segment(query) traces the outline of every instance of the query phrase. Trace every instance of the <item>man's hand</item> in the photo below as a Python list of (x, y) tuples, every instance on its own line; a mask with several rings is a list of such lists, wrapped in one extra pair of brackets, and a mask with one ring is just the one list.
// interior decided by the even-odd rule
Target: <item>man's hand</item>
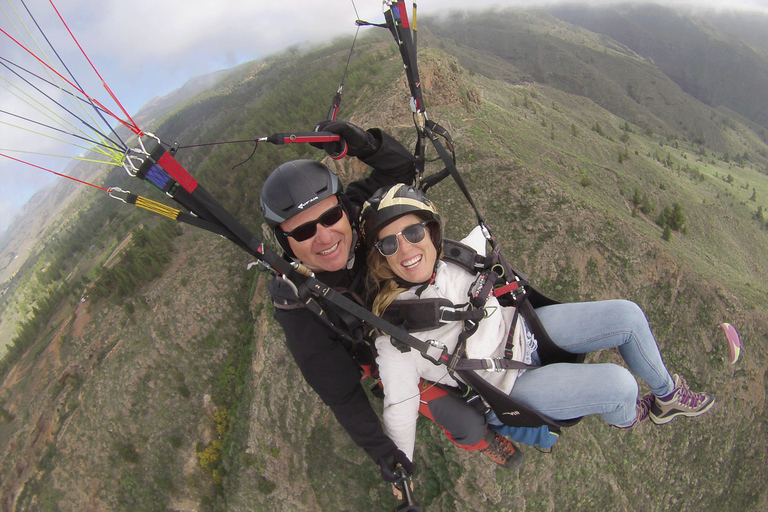
[[(363, 159), (372, 156), (379, 149), (380, 141), (372, 134), (355, 125), (345, 121), (333, 120), (325, 120), (318, 123), (315, 128), (315, 131), (324, 131), (334, 133), (338, 135), (343, 139), (347, 146), (347, 154), (356, 157)], [(322, 144), (311, 144), (315, 147), (322, 149), (329, 150)], [(337, 144), (335, 143), (324, 143), (327, 144)]]
[(412, 476), (415, 469), (414, 465), (400, 449), (390, 454), (383, 457), (378, 461), (382, 477), (386, 482), (395, 483), (401, 478), (397, 473), (398, 468), (402, 467), (408, 477)]

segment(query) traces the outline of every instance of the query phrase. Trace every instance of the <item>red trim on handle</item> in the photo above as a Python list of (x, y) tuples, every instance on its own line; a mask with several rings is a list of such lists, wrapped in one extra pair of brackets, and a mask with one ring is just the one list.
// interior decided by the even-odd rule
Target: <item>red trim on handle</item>
[(284, 143), (313, 143), (332, 142), (340, 140), (340, 136), (336, 135), (332, 136), (302, 135), (292, 134), (284, 136)]
[(507, 293), (515, 290), (519, 287), (519, 283), (515, 281), (506, 285), (493, 290), (492, 294), (496, 297), (498, 297)]

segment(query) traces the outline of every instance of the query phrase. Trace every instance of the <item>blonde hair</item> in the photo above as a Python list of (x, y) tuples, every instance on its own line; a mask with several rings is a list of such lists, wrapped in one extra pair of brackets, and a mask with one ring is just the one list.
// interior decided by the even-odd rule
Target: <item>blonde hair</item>
[(382, 316), (387, 307), (402, 293), (409, 289), (399, 284), (385, 257), (376, 249), (373, 248), (369, 252), (367, 258), (368, 272), (366, 285), (369, 297), (373, 297), (372, 312), (378, 316)]

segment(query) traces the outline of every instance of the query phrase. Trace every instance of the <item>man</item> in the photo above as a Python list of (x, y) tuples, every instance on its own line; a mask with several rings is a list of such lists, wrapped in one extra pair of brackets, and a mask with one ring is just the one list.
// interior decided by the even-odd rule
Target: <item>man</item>
[[(366, 250), (358, 234), (358, 214), (364, 202), (379, 188), (399, 183), (413, 184), (415, 176), (415, 157), (392, 137), (378, 129), (365, 130), (344, 121), (330, 121), (319, 124), (317, 129), (338, 133), (347, 145), (347, 155), (356, 157), (374, 169), (368, 177), (350, 184), (345, 193), (337, 176), (321, 163), (310, 160), (295, 160), (280, 165), (265, 181), (260, 198), (262, 213), (288, 258), (299, 261), (314, 271), (319, 280), (359, 302), (364, 295), (365, 261)], [(268, 286), (275, 305), (275, 317), (284, 329), (287, 345), (308, 384), (315, 390), (353, 440), (379, 465), (383, 478), (388, 482), (396, 481), (395, 471), (400, 464), (410, 476), (414, 465), (385, 434), (360, 382), (362, 366), (374, 361), (369, 346), (363, 342), (363, 325), (348, 313), (329, 307), (325, 310), (331, 320), (331, 327), (305, 307), (290, 284), (275, 277)], [(485, 417), (460, 399), (431, 387), (434, 397), (422, 398), (423, 412), (441, 426), (456, 445), (469, 450), (480, 450), (502, 466), (509, 462), (511, 442), (487, 429)]]

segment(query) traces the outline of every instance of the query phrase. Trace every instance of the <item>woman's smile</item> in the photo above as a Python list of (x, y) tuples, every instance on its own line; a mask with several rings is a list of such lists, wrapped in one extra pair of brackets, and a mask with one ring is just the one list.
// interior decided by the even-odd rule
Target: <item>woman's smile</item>
[(423, 220), (414, 214), (407, 214), (397, 219), (383, 228), (378, 235), (378, 240), (391, 235), (397, 235), (398, 239), (397, 251), (393, 254), (385, 257), (389, 267), (397, 276), (410, 283), (422, 283), (430, 279), (437, 260), (437, 252), (429, 232), (430, 226), (426, 226), (427, 234), (423, 239), (416, 243), (411, 243), (402, 235), (402, 231), (409, 227)]

